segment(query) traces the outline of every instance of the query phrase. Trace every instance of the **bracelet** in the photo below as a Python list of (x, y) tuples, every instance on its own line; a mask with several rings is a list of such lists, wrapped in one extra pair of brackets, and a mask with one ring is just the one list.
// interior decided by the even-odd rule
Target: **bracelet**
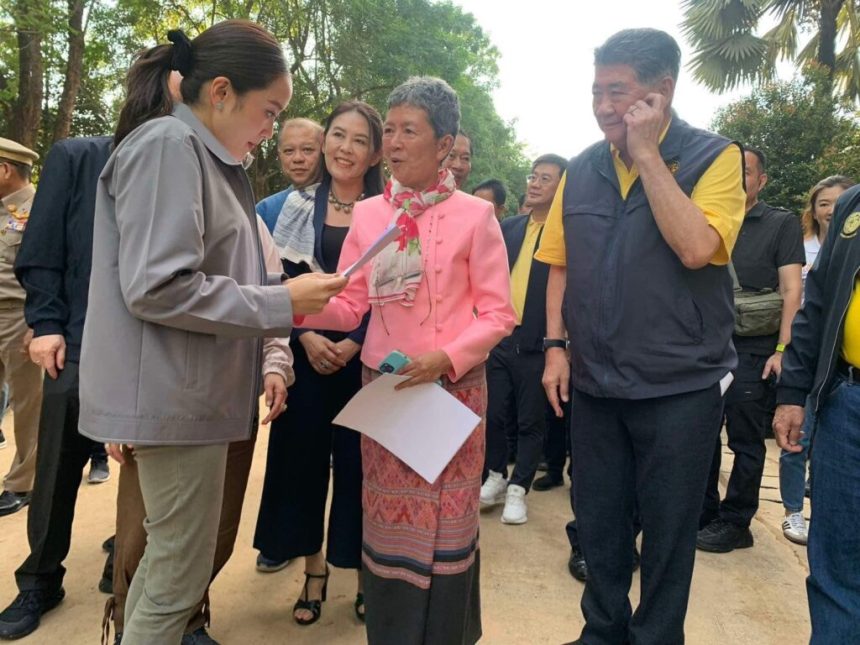
[(778, 343), (775, 350), (778, 353), (782, 353), (786, 350), (786, 345), (782, 343)]

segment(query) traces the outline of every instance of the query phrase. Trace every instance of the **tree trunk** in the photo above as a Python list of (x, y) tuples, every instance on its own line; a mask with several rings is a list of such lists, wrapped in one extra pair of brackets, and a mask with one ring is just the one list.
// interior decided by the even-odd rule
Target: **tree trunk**
[(38, 0), (18, 0), (13, 9), (19, 54), (18, 77), (18, 95), (12, 110), (10, 133), (12, 139), (30, 148), (36, 148), (42, 113), (43, 83), (44, 70), (41, 47), (42, 43), (42, 33), (38, 25), (38, 16), (41, 12)]
[(827, 69), (829, 79), (833, 81), (836, 63), (837, 17), (845, 0), (821, 0), (819, 24), (819, 48), (817, 58), (818, 62)]
[(68, 0), (69, 20), (68, 41), (68, 58), (63, 90), (59, 103), (52, 142), (68, 137), (70, 133), (72, 117), (82, 77), (85, 40), (85, 35), (83, 27), (84, 0)]

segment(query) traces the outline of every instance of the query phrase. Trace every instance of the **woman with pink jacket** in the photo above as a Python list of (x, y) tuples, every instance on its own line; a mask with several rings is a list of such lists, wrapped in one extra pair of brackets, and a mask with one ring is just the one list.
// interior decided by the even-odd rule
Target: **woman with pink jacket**
[[(346, 269), (394, 222), (401, 228), (401, 237), (353, 275), (347, 288), (320, 313), (296, 322), (307, 327), (343, 330), (355, 329), (368, 309), (372, 313), (361, 356), (365, 384), (378, 376), (378, 366), (393, 349), (408, 355), (411, 362), (398, 373), (411, 377), (401, 387), (440, 380), (444, 388), (483, 418), (486, 405), (485, 361), (490, 350), (515, 327), (505, 247), (492, 205), (457, 190), (452, 172), (439, 167), (449, 152), (459, 128), (459, 103), (455, 92), (441, 79), (423, 77), (410, 79), (390, 93), (383, 133), (383, 154), (393, 176), (382, 195), (356, 203), (353, 222), (342, 249), (338, 270)], [(371, 645), (395, 643), (470, 645), (481, 637), (479, 582), (478, 515), (484, 447), (483, 419), (437, 480), (431, 485), (381, 445), (363, 436), (363, 572), (368, 640)]]

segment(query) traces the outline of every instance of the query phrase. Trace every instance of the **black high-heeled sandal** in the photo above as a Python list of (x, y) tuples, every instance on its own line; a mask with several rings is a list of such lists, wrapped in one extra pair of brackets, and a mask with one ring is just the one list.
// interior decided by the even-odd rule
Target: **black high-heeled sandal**
[(356, 616), (361, 622), (365, 622), (365, 615), (364, 611), (360, 611), (360, 609), (363, 609), (365, 604), (363, 593), (357, 592), (354, 604), (354, 609)]
[[(330, 571), (326, 565), (326, 571), (324, 575), (305, 573), (305, 582), (301, 596), (294, 605), (293, 610), (293, 618), (296, 623), (303, 626), (310, 625), (318, 621), (321, 616), (321, 608), (322, 602), (326, 601), (327, 587)], [(321, 600), (308, 600), (308, 580), (313, 579), (323, 579), (324, 581), (321, 591)], [(298, 610), (306, 610), (311, 612), (313, 616), (311, 619), (300, 619), (294, 614)]]

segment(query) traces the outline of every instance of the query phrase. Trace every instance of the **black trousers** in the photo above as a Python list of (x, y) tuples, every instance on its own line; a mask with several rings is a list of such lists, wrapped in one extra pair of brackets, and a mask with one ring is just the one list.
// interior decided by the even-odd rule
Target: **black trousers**
[[(561, 419), (556, 416), (551, 406), (547, 403), (545, 416), (546, 432), (544, 447), (544, 454), (547, 465), (547, 474), (557, 479), (561, 479), (564, 468), (570, 448), (570, 402), (561, 404), (564, 415)], [(568, 474), (570, 477), (571, 471), (569, 466)]]
[(775, 388), (771, 382), (762, 380), (761, 376), (768, 357), (748, 354), (739, 354), (739, 362), (733, 382), (726, 394), (725, 403), (725, 422), (729, 447), (735, 455), (724, 501), (720, 502), (718, 486), (722, 449), (722, 443), (719, 434), (716, 439), (702, 515), (702, 524), (717, 518), (745, 527), (749, 526), (759, 506), (759, 491), (764, 470), (766, 453), (765, 437), (769, 436), (775, 408)]
[[(715, 439), (719, 430), (723, 407), (718, 384), (704, 390), (645, 400), (595, 398), (574, 389), (572, 426), (573, 486), (575, 491), (578, 539), (590, 571), (581, 603), (585, 623), (580, 642), (590, 645), (619, 645), (633, 641), (639, 645), (670, 645), (684, 643), (684, 624), (693, 569), (698, 521)], [(642, 529), (641, 585), (640, 604), (632, 615), (628, 595), (631, 584), (637, 507)]]
[(35, 480), (28, 514), (27, 527), (30, 554), (15, 574), (18, 587), (21, 591), (40, 589), (55, 590), (61, 586), (65, 572), (62, 563), (69, 551), (75, 505), (83, 470), (97, 444), (78, 433), (79, 407), (78, 378), (78, 363), (67, 362), (56, 380), (45, 376), (39, 432)]
[(484, 480), (489, 470), (508, 476), (507, 459), (509, 450), (506, 432), (509, 423), (516, 423), (517, 447), (515, 464), (509, 483), (521, 486), (529, 490), (542, 456), (546, 426), (546, 395), (541, 382), (544, 368), (544, 356), (542, 352), (519, 350), (515, 334), (501, 341), (491, 352), (486, 365), (488, 396), (486, 434), (486, 454)]
[(362, 509), (361, 495), (362, 477), (360, 434), (331, 422), (361, 386), (361, 365), (358, 355), (344, 368), (332, 375), (324, 376), (313, 370), (301, 343), (296, 341), (292, 345), (295, 357), (294, 366), (296, 381), (289, 391), (286, 411), (274, 421), (270, 432), (264, 485), (253, 545), (267, 558), (281, 560), (313, 555), (321, 550), (323, 542), (326, 504), (330, 474), (333, 480), (333, 491), (328, 525), (326, 557), (328, 562), (337, 567), (359, 569), (361, 565)]

